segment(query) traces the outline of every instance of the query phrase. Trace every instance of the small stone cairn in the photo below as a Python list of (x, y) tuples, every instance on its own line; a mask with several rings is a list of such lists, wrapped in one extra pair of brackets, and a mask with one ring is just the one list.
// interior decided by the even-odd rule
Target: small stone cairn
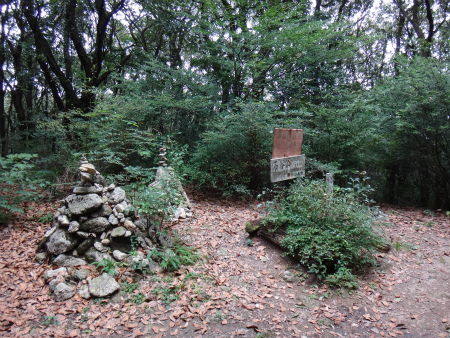
[(189, 199), (173, 169), (173, 168), (167, 166), (166, 149), (165, 147), (160, 147), (159, 162), (159, 166), (156, 173), (155, 181), (149, 186), (153, 188), (164, 189), (166, 187), (170, 187), (176, 190), (178, 196), (175, 202), (175, 209), (172, 220), (174, 221), (181, 220), (192, 217), (192, 207)]
[[(112, 259), (116, 261), (124, 261), (129, 265), (138, 264), (151, 270), (156, 270), (157, 264), (145, 258), (143, 252), (139, 251), (134, 255), (127, 254), (138, 246), (148, 253), (157, 245), (164, 247), (169, 247), (173, 244), (171, 238), (164, 234), (160, 234), (157, 226), (147, 219), (138, 219), (129, 202), (123, 189), (112, 184), (106, 187), (106, 180), (83, 155), (79, 169), (81, 178), (80, 184), (73, 189), (73, 193), (59, 202), (60, 206), (54, 216), (55, 220), (51, 229), (46, 232), (37, 249), (36, 262), (42, 265), (54, 257), (51, 263), (61, 268), (47, 271), (44, 275), (44, 279), (49, 283), (56, 301), (64, 301), (74, 296), (77, 291), (84, 298), (109, 296), (119, 290), (119, 285), (112, 276), (105, 273), (98, 277), (91, 279), (89, 269), (76, 269), (90, 263), (108, 259)], [(76, 282), (85, 279), (89, 283), (81, 283)]]

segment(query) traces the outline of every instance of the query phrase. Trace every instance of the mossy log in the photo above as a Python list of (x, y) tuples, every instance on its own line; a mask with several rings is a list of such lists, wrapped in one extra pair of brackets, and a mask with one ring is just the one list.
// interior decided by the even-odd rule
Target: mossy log
[(283, 240), (286, 235), (286, 229), (282, 227), (275, 228), (275, 226), (270, 224), (262, 226), (261, 227), (259, 231), (259, 235), (269, 241), (281, 248), (282, 246), (281, 244)]

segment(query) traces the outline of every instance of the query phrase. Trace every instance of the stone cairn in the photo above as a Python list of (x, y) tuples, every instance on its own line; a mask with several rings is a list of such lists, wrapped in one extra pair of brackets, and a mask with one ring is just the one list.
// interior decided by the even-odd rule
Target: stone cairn
[(164, 147), (160, 147), (160, 154), (158, 155), (160, 159), (159, 162), (159, 166), (164, 167), (166, 167), (167, 166), (166, 161), (167, 161), (166, 154), (166, 148)]
[[(112, 276), (105, 273), (98, 277), (92, 278), (89, 269), (76, 269), (91, 263), (109, 259), (121, 262), (126, 262), (128, 266), (139, 265), (151, 271), (159, 268), (156, 263), (144, 257), (144, 252), (149, 253), (157, 245), (163, 247), (169, 247), (173, 245), (170, 237), (160, 233), (156, 225), (147, 219), (138, 219), (128, 201), (124, 190), (112, 184), (106, 187), (106, 180), (83, 155), (79, 170), (81, 178), (80, 184), (73, 189), (73, 193), (59, 202), (60, 206), (55, 213), (53, 227), (46, 232), (37, 249), (36, 262), (42, 264), (48, 262), (54, 257), (50, 263), (61, 268), (54, 270), (49, 270), (44, 274), (44, 278), (54, 292), (55, 300), (60, 301), (66, 300), (74, 296), (77, 291), (84, 298), (109, 296), (119, 290), (119, 285)], [(127, 254), (133, 250), (136, 251), (134, 255)], [(86, 278), (87, 283), (78, 283)], [(137, 251), (137, 245), (142, 249)]]

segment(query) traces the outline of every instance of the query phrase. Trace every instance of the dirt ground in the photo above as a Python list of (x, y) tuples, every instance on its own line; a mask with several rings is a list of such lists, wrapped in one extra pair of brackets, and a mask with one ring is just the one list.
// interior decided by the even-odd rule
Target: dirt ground
[(51, 267), (34, 264), (35, 247), (50, 225), (41, 223), (45, 214), (54, 211), (52, 204), (29, 204), (26, 213), (1, 232), (0, 273), (0, 335), (5, 337), (32, 336), (76, 337), (80, 336), (145, 337), (304, 337), (450, 337), (450, 274), (450, 218), (442, 213), (408, 208), (380, 207), (386, 217), (381, 221), (384, 234), (393, 243), (391, 252), (377, 255), (378, 265), (362, 280), (358, 289), (354, 291), (330, 289), (320, 285), (291, 259), (282, 256), (279, 249), (259, 237), (250, 239), (245, 231), (245, 223), (260, 216), (261, 212), (256, 202), (229, 202), (192, 196), (194, 218), (170, 225), (186, 242), (196, 247), (203, 257), (196, 265), (186, 267), (175, 273), (159, 273), (142, 278), (136, 290), (127, 289), (127, 285), (137, 285), (130, 275), (123, 285), (123, 291), (112, 299), (86, 301), (77, 295), (69, 301), (58, 303), (54, 301), (43, 279), (43, 273)]

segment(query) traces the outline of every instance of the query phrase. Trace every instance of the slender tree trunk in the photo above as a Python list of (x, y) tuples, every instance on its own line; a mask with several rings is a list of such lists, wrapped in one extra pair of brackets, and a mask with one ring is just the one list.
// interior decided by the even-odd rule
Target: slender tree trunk
[(7, 18), (7, 16), (3, 15), (1, 20), (0, 53), (0, 133), (1, 155), (2, 157), (6, 157), (7, 153), (7, 143), (6, 122), (5, 99), (6, 92), (4, 87), (5, 77), (3, 67), (6, 60), (5, 42), (6, 42), (5, 26)]

